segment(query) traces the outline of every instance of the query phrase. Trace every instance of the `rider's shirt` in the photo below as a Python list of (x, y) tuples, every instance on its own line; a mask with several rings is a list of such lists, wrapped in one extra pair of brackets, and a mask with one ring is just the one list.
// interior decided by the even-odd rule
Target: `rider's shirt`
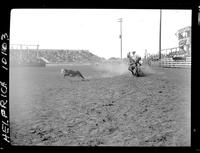
[(130, 55), (129, 53), (127, 56), (129, 60), (129, 65), (135, 64), (135, 61)]
[(141, 57), (135, 54), (132, 56), (132, 59), (135, 61), (139, 58)]

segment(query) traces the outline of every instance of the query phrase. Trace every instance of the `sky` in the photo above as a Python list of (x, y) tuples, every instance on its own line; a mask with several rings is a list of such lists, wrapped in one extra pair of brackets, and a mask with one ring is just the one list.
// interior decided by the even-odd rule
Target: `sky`
[[(22, 44), (35, 45), (40, 44), (39, 49), (60, 49), (87, 50), (96, 55), (105, 58), (116, 57), (120, 57), (121, 53), (120, 52), (120, 25), (119, 18), (122, 18), (122, 57), (126, 57), (127, 53), (134, 50), (139, 56), (144, 56), (145, 50), (151, 54), (156, 54), (159, 50), (159, 34), (160, 10), (156, 9), (83, 9), (13, 9), (11, 12), (10, 35), (10, 44)], [(175, 34), (178, 30), (187, 26), (191, 26), (191, 10), (162, 10), (162, 37), (161, 48), (164, 49), (178, 46), (178, 40)]]

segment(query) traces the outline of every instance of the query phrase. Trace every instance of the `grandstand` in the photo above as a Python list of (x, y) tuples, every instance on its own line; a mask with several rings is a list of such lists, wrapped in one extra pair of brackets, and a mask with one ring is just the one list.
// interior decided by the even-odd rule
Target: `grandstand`
[[(23, 47), (21, 44), (21, 47), (17, 46), (19, 48), (15, 48), (11, 47), (10, 52), (10, 59), (11, 65), (37, 65), (38, 62), (38, 65), (54, 64), (58, 63), (69, 64), (80, 64), (97, 63), (103, 61), (104, 59), (97, 56), (93, 54), (86, 50), (65, 50), (45, 49), (39, 49), (38, 45), (35, 45), (35, 50), (34, 48), (28, 49), (30, 48)], [(33, 46), (32, 44), (31, 48)]]

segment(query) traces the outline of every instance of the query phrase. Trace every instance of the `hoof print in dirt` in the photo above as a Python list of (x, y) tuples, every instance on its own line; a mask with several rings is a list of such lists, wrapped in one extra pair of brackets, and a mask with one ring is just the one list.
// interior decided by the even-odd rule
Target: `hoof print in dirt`
[(102, 105), (103, 106), (113, 106), (114, 105), (113, 102), (108, 104)]
[(164, 146), (168, 144), (166, 143), (170, 143), (172, 140), (172, 134), (170, 133), (166, 133), (166, 134), (159, 136), (154, 135), (154, 136), (146, 140), (140, 142), (140, 145), (145, 146)]
[(45, 137), (41, 140), (44, 141), (46, 141), (50, 139), (50, 137)]
[(34, 133), (38, 132), (37, 131), (33, 129), (34, 130), (30, 130), (30, 133), (34, 134)]
[(108, 130), (109, 134), (113, 134), (118, 128), (109, 128)]
[(95, 140), (89, 140), (87, 143), (88, 146), (98, 146), (102, 144), (104, 144), (104, 142), (103, 141), (98, 139), (93, 139)]

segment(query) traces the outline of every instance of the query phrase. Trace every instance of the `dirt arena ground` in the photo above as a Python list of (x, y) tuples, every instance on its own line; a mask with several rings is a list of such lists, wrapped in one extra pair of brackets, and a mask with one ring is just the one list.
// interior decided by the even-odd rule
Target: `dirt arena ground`
[[(191, 146), (191, 140), (190, 132), (191, 120), (191, 69), (167, 68), (153, 67), (143, 66), (142, 70), (147, 74), (143, 77), (134, 78), (124, 67), (117, 67), (112, 71), (113, 67), (109, 67), (73, 66), (64, 66), (65, 68), (80, 70), (82, 74), (87, 78), (84, 82), (77, 78), (63, 78), (60, 73), (60, 70), (63, 66), (50, 66), (45, 68), (10, 68), (10, 99), (9, 103), (10, 109), (11, 141), (11, 145), (27, 145), (80, 146)], [(121, 70), (119, 74), (117, 70)]]

